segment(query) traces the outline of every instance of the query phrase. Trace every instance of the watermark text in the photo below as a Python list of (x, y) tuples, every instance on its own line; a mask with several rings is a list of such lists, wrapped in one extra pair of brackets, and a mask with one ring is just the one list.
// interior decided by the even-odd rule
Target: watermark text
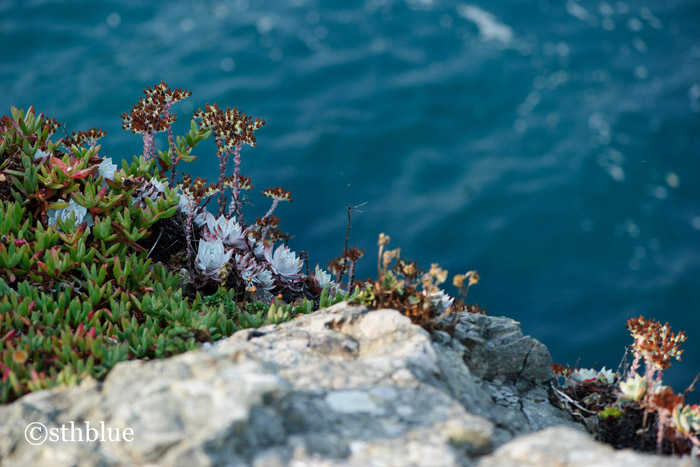
[(53, 443), (60, 442), (132, 442), (134, 439), (134, 431), (130, 428), (118, 428), (105, 426), (105, 422), (91, 423), (87, 421), (79, 423), (73, 421), (57, 426), (48, 427), (40, 422), (31, 422), (25, 429), (25, 438), (29, 444), (37, 446), (49, 442)]

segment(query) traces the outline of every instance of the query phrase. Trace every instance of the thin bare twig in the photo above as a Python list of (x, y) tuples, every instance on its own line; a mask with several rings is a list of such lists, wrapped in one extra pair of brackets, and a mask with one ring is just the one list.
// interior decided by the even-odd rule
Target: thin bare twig
[(158, 237), (153, 245), (149, 251), (147, 255), (147, 259), (151, 254), (157, 245), (163, 233), (162, 229), (159, 233)]
[[(598, 412), (591, 411), (583, 407), (570, 397), (562, 391), (555, 387), (553, 383), (550, 385), (555, 392), (557, 396), (576, 407), (580, 410), (588, 413), (595, 416)], [(577, 414), (578, 415), (585, 419), (582, 414)], [(576, 412), (569, 411), (574, 414)]]
[(693, 392), (695, 388), (695, 384), (696, 384), (700, 377), (700, 372), (694, 379), (688, 387), (684, 392), (683, 395), (684, 400), (690, 392)]
[(341, 284), (346, 268), (347, 258), (348, 252), (349, 232), (351, 228), (351, 212), (356, 209), (359, 213), (363, 212), (357, 209), (364, 206), (368, 203), (365, 202), (355, 206), (347, 206), (347, 213), (348, 219), (346, 231), (343, 255), (342, 260), (343, 258), (341, 269), (338, 278), (338, 284)]

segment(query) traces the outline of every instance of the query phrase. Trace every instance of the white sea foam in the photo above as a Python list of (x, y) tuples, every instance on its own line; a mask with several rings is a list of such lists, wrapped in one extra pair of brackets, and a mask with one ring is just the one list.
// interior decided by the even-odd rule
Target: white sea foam
[(577, 3), (571, 0), (568, 0), (565, 6), (566, 11), (571, 15), (583, 21), (588, 20), (590, 16), (587, 10), (583, 7)]
[(503, 43), (507, 43), (511, 41), (514, 34), (512, 29), (503, 23), (495, 16), (475, 6), (463, 4), (459, 4), (457, 8), (458, 14), (468, 20), (473, 22), (479, 28), (479, 35), (485, 40), (495, 40)]

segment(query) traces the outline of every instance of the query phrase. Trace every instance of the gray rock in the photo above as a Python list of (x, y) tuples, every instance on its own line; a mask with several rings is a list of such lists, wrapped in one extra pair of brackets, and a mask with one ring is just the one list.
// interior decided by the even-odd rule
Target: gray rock
[(610, 466), (625, 467), (687, 467), (696, 466), (700, 464), (688, 458), (684, 459), (640, 454), (629, 450), (614, 451), (610, 446), (595, 442), (589, 436), (582, 432), (568, 427), (553, 427), (538, 432), (520, 437), (502, 446), (493, 453), (482, 458), (478, 464), (479, 467), (583, 467), (597, 466), (604, 467)]
[[(522, 334), (518, 323), (509, 319), (465, 314), (459, 317), (454, 337), (438, 332), (431, 335), (394, 310), (371, 311), (343, 303), (283, 324), (239, 332), (224, 341), (164, 360), (123, 362), (115, 367), (104, 382), (86, 381), (79, 386), (32, 393), (0, 409), (0, 457), (5, 465), (243, 465), (266, 466), (299, 465), (468, 465), (517, 436), (554, 425), (573, 424), (565, 414), (548, 403), (551, 358), (544, 345)], [(53, 430), (72, 423), (82, 426), (87, 421), (93, 427), (101, 424), (123, 434), (128, 428), (134, 431), (133, 441), (107, 442), (50, 442), (34, 447), (25, 438), (25, 428), (36, 421)]]

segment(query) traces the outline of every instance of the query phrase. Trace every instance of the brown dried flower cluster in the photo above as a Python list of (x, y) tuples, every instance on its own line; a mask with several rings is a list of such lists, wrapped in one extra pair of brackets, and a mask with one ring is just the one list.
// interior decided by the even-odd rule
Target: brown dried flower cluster
[(200, 109), (194, 112), (194, 119), (200, 119), (202, 128), (212, 130), (215, 136), (219, 151), (223, 153), (228, 153), (233, 152), (235, 148), (243, 144), (255, 146), (256, 140), (253, 132), (261, 127), (265, 124), (265, 120), (249, 117), (235, 107), (232, 110), (229, 106), (224, 110), (219, 109), (216, 104), (206, 104), (204, 112)]
[(213, 195), (218, 191), (217, 187), (213, 184), (206, 185), (208, 180), (198, 177), (193, 180), (189, 174), (183, 174), (183, 181), (179, 186), (185, 195), (197, 204), (206, 198)]
[(553, 363), (552, 365), (551, 363), (551, 369), (553, 373), (557, 376), (562, 377), (568, 377), (571, 373), (572, 369), (570, 366), (557, 363)]
[[(250, 177), (244, 176), (239, 176), (238, 186), (239, 190), (243, 190), (248, 191), (254, 187), (251, 183)], [(224, 178), (223, 185), (224, 188), (233, 188), (235, 185), (235, 176), (232, 176)]]
[(673, 357), (680, 361), (680, 357), (684, 350), (679, 349), (680, 344), (687, 339), (684, 332), (675, 333), (671, 332), (668, 323), (663, 325), (659, 322), (654, 320), (645, 320), (643, 316), (636, 318), (631, 318), (627, 323), (627, 327), (630, 331), (634, 341), (632, 348), (644, 359), (645, 363), (654, 365), (660, 370), (665, 370), (671, 365), (670, 361)]
[(143, 91), (149, 99), (156, 101), (162, 101), (169, 105), (170, 105), (191, 96), (192, 92), (185, 89), (178, 89), (172, 90), (168, 88), (168, 84), (161, 80), (161, 83), (153, 86), (153, 89), (149, 86)]
[(45, 117), (44, 124), (44, 126), (48, 128), (48, 132), (50, 136), (51, 135), (58, 131), (62, 125), (56, 120), (57, 119)]
[(67, 147), (74, 145), (78, 146), (82, 146), (83, 144), (88, 143), (92, 146), (94, 146), (97, 140), (105, 136), (107, 132), (99, 128), (93, 128), (86, 131), (73, 132), (71, 136), (66, 136), (63, 140), (63, 144)]
[(272, 187), (274, 188), (269, 188), (261, 192), (263, 195), (274, 200), (281, 201), (292, 201), (290, 196), (290, 192), (283, 189), (279, 187)]
[(357, 247), (353, 247), (348, 250), (346, 258), (351, 262), (355, 262), (362, 258), (364, 256), (365, 250), (363, 249), (361, 250)]
[(167, 131), (168, 129), (176, 119), (176, 114), (170, 114), (169, 109), (172, 104), (191, 96), (192, 93), (186, 89), (177, 89), (173, 90), (169, 89), (167, 83), (161, 81), (161, 83), (147, 88), (143, 91), (147, 98), (140, 98), (138, 102), (134, 105), (131, 111), (122, 115), (123, 124), (121, 128), (132, 131), (134, 133), (153, 135), (158, 132)]

